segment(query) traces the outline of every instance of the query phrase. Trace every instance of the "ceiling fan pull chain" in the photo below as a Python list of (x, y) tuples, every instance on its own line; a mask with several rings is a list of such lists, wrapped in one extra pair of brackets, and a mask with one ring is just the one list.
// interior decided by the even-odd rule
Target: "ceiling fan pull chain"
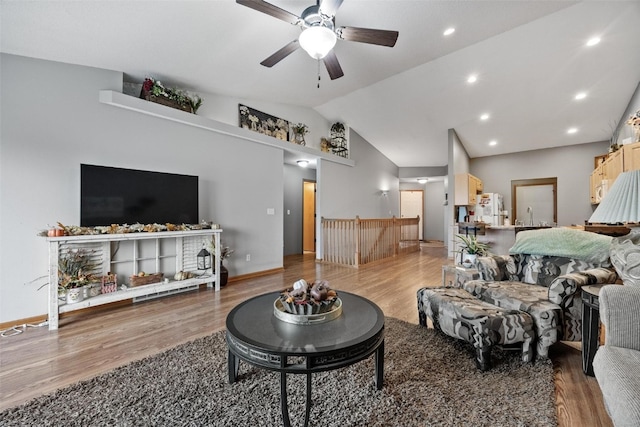
[(321, 81), (320, 72), (320, 59), (318, 59), (317, 62), (318, 70), (317, 68), (318, 78), (317, 88), (319, 89), (320, 87), (320, 79)]

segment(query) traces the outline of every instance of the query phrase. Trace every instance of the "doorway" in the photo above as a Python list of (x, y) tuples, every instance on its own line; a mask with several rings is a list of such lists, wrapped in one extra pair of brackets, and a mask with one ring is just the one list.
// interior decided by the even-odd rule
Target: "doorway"
[(316, 234), (315, 235), (316, 226), (315, 222), (316, 216), (316, 182), (304, 180), (303, 183), (303, 229), (302, 231), (303, 241), (302, 245), (303, 253), (315, 252)]
[(512, 213), (514, 220), (528, 226), (532, 225), (536, 226), (544, 224), (548, 225), (557, 224), (557, 178), (548, 178), (517, 180), (512, 180)]
[(419, 240), (423, 241), (424, 202), (424, 190), (400, 190), (400, 214), (401, 218), (412, 218), (419, 217)]

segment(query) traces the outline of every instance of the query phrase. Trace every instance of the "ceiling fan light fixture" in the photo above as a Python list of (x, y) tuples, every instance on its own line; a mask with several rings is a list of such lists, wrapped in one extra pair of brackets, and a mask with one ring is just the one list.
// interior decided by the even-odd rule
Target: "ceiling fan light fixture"
[(305, 29), (299, 36), (299, 44), (313, 59), (323, 59), (331, 50), (335, 46), (337, 39), (336, 34), (329, 28), (322, 26), (313, 26)]

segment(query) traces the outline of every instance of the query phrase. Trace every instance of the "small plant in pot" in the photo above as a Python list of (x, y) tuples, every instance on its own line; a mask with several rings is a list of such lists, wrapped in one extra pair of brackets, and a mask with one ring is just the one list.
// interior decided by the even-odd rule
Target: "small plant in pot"
[(73, 249), (60, 254), (58, 269), (58, 281), (59, 289), (66, 294), (67, 303), (75, 303), (84, 300), (84, 292), (83, 287), (97, 281), (94, 272), (98, 266), (92, 258), (92, 251), (84, 249)]
[(455, 252), (461, 253), (461, 264), (466, 267), (470, 267), (475, 265), (477, 256), (482, 256), (486, 255), (489, 247), (489, 244), (485, 242), (479, 242), (476, 235), (455, 235), (461, 241), (458, 245), (459, 249)]

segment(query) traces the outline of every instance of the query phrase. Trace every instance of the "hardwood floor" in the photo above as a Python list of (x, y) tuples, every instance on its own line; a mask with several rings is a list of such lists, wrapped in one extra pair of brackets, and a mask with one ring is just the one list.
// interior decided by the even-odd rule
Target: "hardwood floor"
[[(447, 262), (445, 249), (424, 246), (420, 252), (400, 257), (393, 260), (359, 269), (316, 263), (313, 254), (285, 257), (285, 271), (267, 276), (231, 282), (218, 293), (207, 289), (136, 304), (102, 308), (66, 316), (60, 322), (60, 330), (50, 332), (46, 328), (30, 329), (19, 335), (0, 339), (0, 409), (12, 407), (32, 398), (72, 383), (89, 378), (127, 363), (164, 350), (224, 328), (227, 314), (238, 303), (252, 296), (285, 288), (299, 278), (328, 280), (333, 288), (356, 293), (366, 297), (377, 303), (386, 315), (417, 324), (416, 291), (422, 286), (439, 286), (441, 281), (441, 265)], [(552, 348), (551, 357), (555, 367), (556, 399), (560, 426), (612, 426), (603, 404), (602, 396), (596, 380), (582, 374), (580, 350), (560, 342)]]

